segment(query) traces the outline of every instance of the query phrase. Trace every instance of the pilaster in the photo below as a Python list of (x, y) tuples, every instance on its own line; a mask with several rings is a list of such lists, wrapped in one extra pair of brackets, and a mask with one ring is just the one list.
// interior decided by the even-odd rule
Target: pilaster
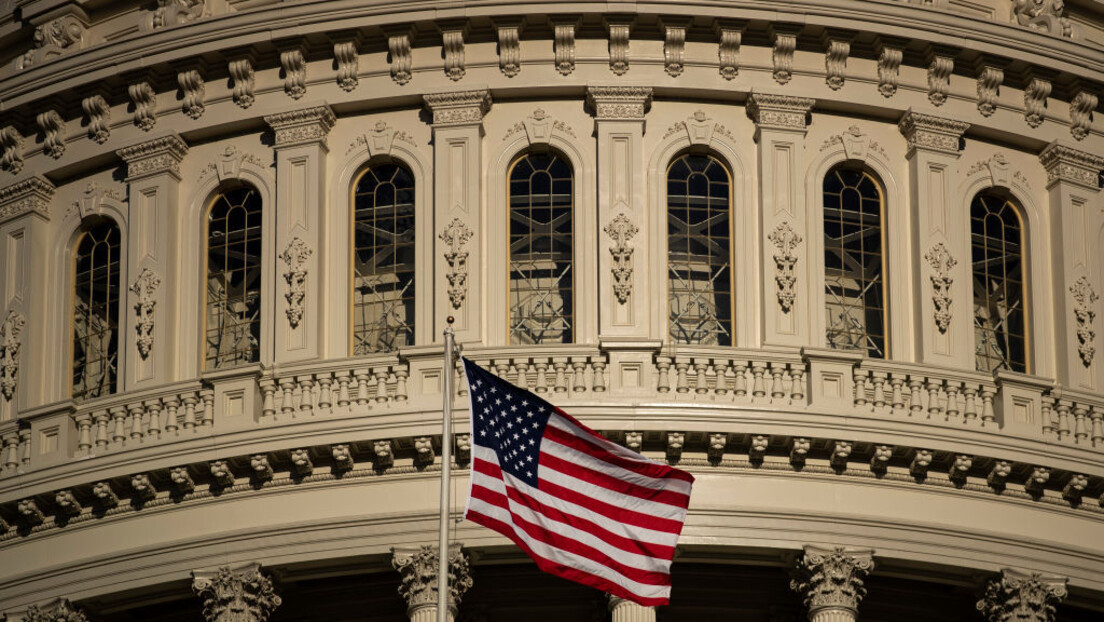
[(798, 559), (795, 577), (791, 582), (791, 588), (801, 595), (807, 608), (810, 622), (853, 622), (857, 619), (859, 604), (867, 592), (863, 584), (865, 578), (873, 569), (872, 550), (837, 547), (832, 549), (806, 545), (802, 556)]
[(590, 85), (587, 90), (587, 101), (595, 119), (597, 142), (597, 223), (601, 231), (597, 267), (597, 297), (589, 295), (594, 286), (580, 289), (576, 296), (578, 317), (592, 317), (596, 310), (599, 320), (596, 334), (601, 338), (649, 338), (650, 312), (666, 307), (653, 302), (652, 279), (647, 278), (646, 270), (634, 270), (634, 250), (640, 240), (648, 239), (642, 140), (645, 127), (645, 115), (650, 106), (652, 95), (651, 87)]
[[(126, 258), (121, 276), (123, 300), (120, 325), (121, 349), (123, 356), (120, 391), (130, 391), (178, 380), (176, 351), (180, 333), (174, 328), (178, 323), (180, 301), (193, 300), (197, 292), (183, 291), (178, 231), (184, 225), (180, 204), (180, 165), (189, 148), (177, 133), (170, 134), (121, 149), (115, 153), (126, 163), (127, 172), (129, 220), (125, 248)], [(153, 305), (155, 321), (141, 347), (137, 338), (135, 306), (140, 302)], [(154, 280), (159, 284), (149, 287)]]
[[(1103, 287), (1104, 267), (1100, 259), (1100, 239), (1097, 235), (1101, 228), (1099, 176), (1104, 167), (1104, 157), (1078, 150), (1055, 141), (1043, 149), (1039, 157), (1047, 173), (1047, 193), (1049, 208), (1051, 238), (1050, 243), (1053, 291), (1034, 300), (1051, 300), (1056, 334), (1056, 375), (1060, 383), (1070, 388), (1098, 391), (1104, 387), (1096, 350), (1096, 317), (1100, 312), (1099, 295)], [(1035, 348), (1044, 347), (1037, 338)]]
[(608, 595), (608, 604), (612, 622), (656, 622), (656, 610), (652, 607), (646, 607), (631, 601), (618, 597), (612, 595)]
[[(346, 299), (323, 300), (320, 293), (327, 276), (325, 272), (327, 246), (324, 242), (325, 218), (330, 217), (325, 198), (326, 158), (328, 152), (327, 137), (335, 122), (335, 115), (327, 104), (320, 104), (263, 117), (275, 135), (276, 168), (275, 241), (277, 294), (265, 296), (275, 300), (274, 322), (275, 348), (273, 359), (277, 362), (291, 362), (319, 358), (325, 339), (327, 305), (332, 304), (347, 304)], [(343, 356), (346, 352), (328, 354)]]
[(941, 117), (915, 112), (910, 108), (900, 120), (899, 129), (907, 140), (910, 187), (908, 212), (913, 238), (912, 268), (915, 282), (922, 286), (922, 293), (917, 298), (915, 339), (918, 362), (974, 370), (971, 252), (967, 235), (969, 225), (968, 202), (952, 194), (958, 186), (957, 169), (961, 139), (970, 124)]
[[(437, 590), (438, 570), (438, 557), (436, 547), (423, 546), (417, 549), (411, 548), (392, 548), (392, 565), (402, 576), (399, 591), (407, 603), (407, 612), (412, 622), (434, 622), (437, 618), (438, 594)], [(467, 555), (461, 549), (461, 543), (453, 543), (449, 548), (448, 556), (449, 572), (449, 608), (448, 617), (450, 621), (456, 618), (462, 597), (473, 584)]]
[[(489, 269), (501, 269), (500, 258), (485, 258), (481, 206), (483, 170), (482, 144), (484, 115), (489, 111), (492, 103), (489, 90), (477, 89), (424, 94), (423, 99), (432, 116), (435, 173), (433, 219), (436, 227), (434, 238), (447, 239), (450, 234), (445, 230), (450, 227), (456, 232), (468, 231), (466, 247), (468, 266), (485, 266)], [(483, 281), (485, 277), (482, 269), (468, 269), (463, 293), (448, 281), (451, 275), (456, 283), (457, 256), (451, 261), (445, 255), (455, 251), (452, 244), (445, 243), (443, 252), (436, 252), (434, 257), (433, 318), (430, 335), (420, 332), (426, 342), (441, 342), (447, 316), (454, 316), (456, 338), (460, 343), (484, 341), (483, 324)], [(450, 290), (460, 295), (437, 295)], [(506, 301), (493, 301), (504, 306)]]
[(17, 418), (20, 413), (49, 400), (51, 394), (60, 390), (41, 379), (58, 377), (51, 370), (64, 363), (45, 347), (47, 332), (48, 279), (43, 278), (43, 266), (38, 265), (39, 259), (49, 257), (49, 232), (50, 206), (55, 190), (54, 185), (44, 177), (35, 176), (0, 189), (0, 252), (3, 268), (0, 272), (0, 365), (0, 422)]
[(261, 573), (261, 566), (255, 563), (233, 568), (224, 566), (214, 571), (193, 571), (193, 590), (203, 603), (203, 614), (206, 622), (265, 622), (273, 612), (282, 602), (280, 597), (276, 594), (270, 579)]
[(821, 282), (824, 277), (807, 279), (798, 277), (809, 272), (809, 238), (817, 233), (808, 230), (809, 219), (803, 186), (806, 167), (805, 140), (808, 117), (815, 103), (813, 99), (751, 91), (747, 101), (747, 113), (756, 125), (755, 138), (758, 150), (761, 260), (764, 308), (761, 333), (763, 345), (803, 346), (824, 344), (824, 336), (810, 334), (813, 325), (810, 305), (809, 282)]
[(1001, 570), (1001, 576), (990, 581), (982, 599), (977, 602), (977, 608), (988, 622), (1053, 622), (1055, 618), (1055, 608), (1067, 595), (1067, 579), (1063, 577), (1045, 576), (1038, 573), (1028, 573), (1006, 568)]

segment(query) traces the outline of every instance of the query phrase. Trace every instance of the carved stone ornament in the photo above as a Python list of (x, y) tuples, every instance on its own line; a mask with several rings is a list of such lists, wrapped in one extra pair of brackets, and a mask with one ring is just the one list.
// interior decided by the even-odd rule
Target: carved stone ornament
[(288, 112), (265, 116), (264, 120), (274, 131), (276, 149), (315, 143), (321, 143), (322, 147), (326, 147), (326, 139), (336, 120), (332, 110), (329, 106), (323, 105)]
[(179, 71), (177, 77), (178, 86), (182, 94), (182, 112), (191, 119), (199, 119), (205, 111), (205, 84), (202, 76), (198, 70), (194, 69)]
[(235, 145), (227, 145), (217, 159), (209, 162), (200, 173), (198, 179), (202, 180), (210, 174), (214, 174), (222, 181), (240, 178), (242, 165), (248, 163), (261, 168), (268, 168), (270, 164), (253, 154), (240, 151)]
[(1035, 128), (1040, 126), (1045, 119), (1046, 101), (1053, 88), (1050, 81), (1033, 77), (1024, 89), (1024, 102), (1025, 106), (1024, 113), (1025, 119), (1030, 127)]
[(1060, 182), (1069, 182), (1094, 191), (1099, 188), (1100, 171), (1104, 169), (1104, 156), (1094, 154), (1071, 148), (1054, 141), (1047, 146), (1038, 156), (1047, 173), (1047, 187)]
[(261, 573), (259, 564), (251, 564), (245, 567), (233, 570), (224, 566), (213, 572), (193, 572), (193, 590), (203, 602), (203, 614), (206, 622), (265, 622), (276, 608), (282, 604), (281, 599), (275, 592), (271, 581)]
[(769, 94), (752, 91), (749, 95), (746, 106), (747, 115), (756, 123), (757, 131), (764, 129), (805, 131), (807, 126), (806, 121), (808, 115), (815, 103), (814, 99), (784, 95)]
[(1073, 309), (1077, 325), (1076, 332), (1079, 343), (1078, 350), (1083, 363), (1087, 368), (1091, 365), (1095, 352), (1095, 335), (1094, 322), (1096, 313), (1094, 304), (1100, 299), (1085, 276), (1081, 276), (1069, 289), (1073, 297), (1075, 304)]
[(23, 622), (88, 622), (88, 617), (83, 611), (75, 608), (68, 599), (60, 598), (42, 607), (32, 605), (21, 618)]
[(337, 66), (337, 83), (344, 92), (351, 92), (359, 85), (358, 70), (359, 53), (355, 41), (340, 41), (334, 43), (333, 49), (335, 61)]
[(153, 333), (155, 322), (156, 292), (161, 283), (160, 277), (146, 266), (141, 272), (130, 288), (131, 292), (137, 297), (134, 306), (136, 314), (137, 349), (143, 359), (147, 359), (153, 347), (154, 339)]
[(951, 305), (951, 287), (954, 280), (950, 273), (958, 263), (951, 255), (943, 243), (939, 241), (923, 256), (933, 270), (930, 278), (933, 289), (934, 320), (941, 333), (947, 333), (952, 318)]
[(946, 101), (948, 93), (950, 76), (954, 67), (954, 58), (947, 56), (937, 56), (932, 57), (928, 70), (928, 98), (931, 103), (936, 106), (942, 106)]
[(403, 130), (398, 130), (381, 120), (375, 123), (370, 131), (365, 134), (356, 137), (350, 144), (346, 154), (351, 154), (362, 146), (366, 148), (370, 157), (391, 154), (395, 139), (414, 146), (414, 139)]
[(727, 80), (732, 80), (738, 75), (739, 67), (739, 52), (742, 39), (742, 31), (737, 29), (719, 28), (718, 58), (720, 75)]
[(984, 595), (975, 605), (988, 622), (1052, 622), (1055, 618), (1055, 606), (1067, 596), (1067, 579), (1062, 577), (1049, 577), (1036, 573), (1025, 573), (1010, 569), (1003, 569), (1000, 577), (989, 582)]
[(783, 85), (787, 84), (792, 78), (793, 60), (796, 47), (797, 37), (793, 34), (774, 33), (773, 48), (772, 53), (773, 75), (776, 82)]
[(146, 132), (152, 131), (157, 121), (156, 102), (156, 94), (149, 82), (140, 82), (128, 86), (128, 94), (135, 108), (133, 122), (135, 126)]
[[(392, 565), (401, 575), (401, 583), (398, 590), (406, 602), (408, 615), (414, 620), (416, 611), (429, 607), (436, 608), (438, 601), (437, 591), (438, 559), (436, 547), (424, 546), (418, 549), (392, 549)], [(463, 553), (459, 542), (449, 546), (448, 562), (449, 610), (455, 618), (462, 598), (473, 583), (467, 554)]]
[(698, 110), (685, 121), (679, 121), (669, 127), (662, 138), (666, 139), (681, 132), (686, 134), (691, 145), (709, 145), (712, 141), (714, 133), (728, 137), (731, 140), (736, 140), (725, 126), (710, 119), (703, 110)]
[(106, 143), (110, 135), (110, 108), (103, 96), (98, 94), (83, 98), (81, 103), (84, 114), (88, 122), (87, 136), (98, 144)]
[(513, 78), (520, 72), (520, 29), (517, 25), (501, 26), (497, 29), (499, 54), (499, 64), (500, 70), (506, 77)]
[(205, 0), (157, 0), (158, 8), (147, 15), (145, 25), (147, 29), (153, 30), (190, 23), (207, 15), (207, 4)]
[(1003, 153), (998, 152), (988, 159), (977, 162), (967, 170), (967, 176), (973, 175), (979, 173), (986, 173), (990, 178), (990, 183), (994, 186), (998, 186), (1007, 188), (1011, 186), (1011, 180), (1012, 174), (1010, 162)]
[(301, 322), (304, 312), (303, 302), (306, 295), (306, 282), (308, 274), (306, 263), (314, 252), (300, 237), (294, 237), (280, 255), (280, 259), (286, 264), (287, 268), (283, 274), (287, 287), (285, 298), (288, 304), (286, 314), (291, 328), (297, 328)]
[(809, 609), (810, 619), (821, 610), (841, 610), (852, 613), (852, 617), (857, 613), (859, 604), (865, 595), (864, 579), (873, 569), (872, 550), (860, 550), (838, 547), (831, 549), (809, 546), (805, 546), (803, 555), (798, 561), (796, 572), (790, 586), (802, 596), (805, 604)]
[(31, 213), (37, 214), (48, 220), (50, 216), (49, 206), (55, 191), (55, 186), (45, 178), (40, 176), (35, 176), (0, 189), (0, 223)]
[(1090, 130), (1092, 121), (1092, 114), (1098, 104), (1098, 97), (1094, 94), (1087, 91), (1079, 91), (1070, 103), (1070, 127), (1071, 135), (1078, 141), (1083, 140), (1088, 134)]
[(900, 131), (907, 139), (909, 155), (916, 149), (924, 149), (954, 155), (958, 154), (961, 137), (970, 126), (969, 123), (954, 120), (915, 112), (910, 108), (901, 119), (898, 125)]
[(20, 336), (26, 322), (25, 316), (14, 309), (9, 311), (4, 321), (0, 326), (0, 393), (9, 401), (13, 399), (17, 381), (21, 343)]
[(444, 254), (448, 267), (446, 278), (449, 284), (447, 292), (453, 308), (459, 309), (466, 297), (468, 268), (467, 263), (469, 253), (464, 247), (474, 234), (460, 218), (454, 218), (439, 235), (439, 239), (445, 243), (446, 247)]
[(472, 125), (481, 123), (484, 115), (488, 112), (492, 103), (489, 90), (484, 89), (455, 91), (433, 93), (428, 93), (423, 96), (424, 103), (431, 110), (434, 126), (451, 126)]
[(776, 249), (773, 257), (775, 262), (777, 293), (778, 302), (783, 312), (790, 312), (796, 299), (796, 293), (795, 289), (796, 279), (795, 268), (798, 258), (794, 252), (796, 248), (802, 241), (802, 237), (794, 231), (788, 222), (784, 221), (777, 225), (768, 237)]
[(43, 152), (55, 160), (62, 157), (66, 149), (65, 135), (65, 123), (56, 110), (47, 110), (36, 115), (37, 124), (44, 137), (43, 146)]
[(23, 143), (23, 138), (14, 127), (8, 126), (0, 130), (0, 169), (13, 174), (18, 174), (23, 169), (23, 157), (22, 153)]
[(393, 81), (400, 85), (406, 85), (412, 78), (412, 59), (410, 34), (397, 34), (388, 37), (388, 47), (391, 60), (390, 67), (390, 74)]
[(460, 29), (452, 29), (443, 31), (442, 36), (444, 55), (444, 71), (451, 81), (458, 81), (463, 78), (466, 72), (465, 65), (465, 52), (464, 31)]
[(255, 74), (251, 58), (239, 58), (231, 60), (228, 64), (228, 70), (233, 83), (232, 92), (233, 101), (240, 107), (244, 109), (251, 107), (255, 100), (254, 90), (255, 86)]
[(685, 68), (685, 56), (686, 28), (682, 26), (669, 26), (665, 28), (664, 53), (665, 72), (672, 77), (677, 77), (681, 75)]
[(652, 99), (652, 91), (651, 87), (625, 86), (590, 86), (587, 90), (587, 100), (596, 120), (636, 120), (643, 121)]
[(1073, 37), (1073, 28), (1069, 19), (1064, 16), (1064, 0), (1012, 0), (1012, 13), (1016, 22), (1022, 26), (1050, 34), (1069, 38)]
[(874, 141), (857, 126), (850, 126), (846, 132), (834, 135), (825, 140), (820, 149), (822, 151), (839, 144), (843, 147), (845, 157), (849, 160), (865, 160), (869, 151), (875, 151), (888, 161), (888, 155), (880, 144)]
[(846, 65), (850, 50), (851, 45), (849, 41), (837, 39), (832, 39), (827, 42), (825, 57), (826, 69), (826, 84), (833, 90), (838, 90), (842, 88), (845, 82)]
[(621, 212), (606, 225), (604, 230), (613, 242), (610, 248), (613, 262), (611, 268), (613, 279), (613, 289), (619, 303), (625, 304), (628, 300), (632, 290), (633, 262), (634, 249), (630, 244), (631, 239), (638, 233), (639, 229), (625, 214)]
[(608, 49), (610, 70), (616, 75), (621, 76), (628, 72), (629, 68), (628, 54), (629, 50), (630, 26), (626, 24), (610, 24), (608, 27), (609, 34)]
[(899, 68), (903, 58), (903, 48), (897, 47), (882, 45), (879, 52), (878, 63), (878, 89), (880, 94), (886, 98), (892, 97), (896, 92), (899, 84)]
[(502, 139), (505, 140), (524, 131), (530, 145), (547, 145), (550, 141), (553, 134), (558, 134), (562, 137), (576, 138), (576, 134), (572, 128), (562, 121), (555, 119), (543, 109), (538, 108), (522, 121), (515, 123), (506, 133)]
[(991, 66), (984, 66), (978, 74), (977, 83), (977, 108), (982, 115), (987, 117), (992, 115), (996, 110), (996, 99), (999, 93), (999, 89), (1004, 80), (1004, 73), (1002, 69)]
[(284, 92), (291, 98), (297, 100), (303, 97), (306, 93), (306, 61), (303, 49), (297, 47), (279, 52), (281, 69), (284, 75)]
[(79, 8), (75, 13), (61, 16), (49, 22), (39, 25), (34, 32), (32, 47), (18, 60), (19, 68), (24, 69), (47, 62), (65, 54), (81, 49), (85, 46), (87, 37), (87, 18)]
[(179, 166), (188, 149), (187, 145), (176, 133), (118, 150), (116, 154), (127, 163), (127, 182), (158, 174), (169, 174), (180, 180)]
[(572, 73), (575, 67), (576, 52), (575, 51), (575, 24), (556, 24), (554, 27), (554, 59), (557, 71), (562, 75), (566, 76)]

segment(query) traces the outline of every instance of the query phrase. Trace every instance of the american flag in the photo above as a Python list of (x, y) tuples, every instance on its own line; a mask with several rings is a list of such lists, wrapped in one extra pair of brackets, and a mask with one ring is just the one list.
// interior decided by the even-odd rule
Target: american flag
[(471, 491), (465, 518), (510, 537), (544, 571), (649, 606), (668, 604), (671, 589), (670, 566), (687, 511), (693, 478), (690, 474), (653, 461), (609, 441), (538, 396), (497, 377), (464, 358), (470, 393), (473, 435)]

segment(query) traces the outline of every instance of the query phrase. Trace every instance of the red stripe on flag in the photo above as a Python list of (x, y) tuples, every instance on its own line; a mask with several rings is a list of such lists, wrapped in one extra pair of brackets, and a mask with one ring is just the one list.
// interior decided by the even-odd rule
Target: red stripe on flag
[[(545, 437), (555, 438), (558, 442), (584, 452), (591, 456), (617, 466), (658, 479), (675, 479), (691, 483), (695, 482), (693, 476), (688, 473), (663, 464), (657, 463), (643, 458), (639, 459), (628, 458), (612, 453), (624, 449), (609, 441), (562, 410), (555, 408), (555, 412), (580, 430), (589, 434), (591, 438), (571, 434), (549, 425), (545, 431)], [(607, 443), (609, 447), (602, 446)]]
[(615, 492), (645, 500), (662, 503), (684, 509), (688, 508), (689, 496), (680, 493), (640, 486), (574, 463), (569, 462), (543, 451), (540, 455), (540, 468), (548, 467), (578, 479)]

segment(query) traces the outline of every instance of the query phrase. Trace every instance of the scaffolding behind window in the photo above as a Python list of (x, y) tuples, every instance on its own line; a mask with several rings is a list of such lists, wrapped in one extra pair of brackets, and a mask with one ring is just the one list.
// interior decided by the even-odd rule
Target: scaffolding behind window
[(510, 244), (509, 249), (509, 294), (510, 342), (517, 344), (571, 343), (573, 338), (573, 173), (569, 162), (553, 152), (530, 152), (515, 161), (509, 175)]
[(687, 154), (672, 160), (667, 176), (668, 265), (668, 311), (670, 340), (675, 343), (731, 346), (732, 342), (733, 301), (732, 296), (732, 259), (730, 213), (730, 177), (724, 166), (713, 156)]
[(119, 228), (114, 222), (104, 220), (92, 225), (79, 238), (74, 255), (73, 337), (72, 396), (75, 400), (91, 399), (115, 393), (118, 370), (118, 343), (121, 249), (121, 236)]
[(353, 356), (390, 351), (414, 344), (414, 278), (415, 248), (414, 207), (415, 186), (412, 174), (406, 167), (396, 163), (382, 163), (370, 167), (364, 171), (355, 186), (353, 199), (354, 219), (353, 292)]
[(1023, 233), (1018, 206), (1001, 195), (986, 192), (975, 196), (971, 206), (971, 232), (974, 314), (975, 354), (976, 368), (981, 371), (993, 371), (1003, 369), (1019, 372), (1027, 372), (1027, 348), (1025, 330), (1025, 287), (1023, 269)]
[(221, 193), (216, 197), (208, 213), (205, 359), (206, 369), (222, 369), (259, 361), (261, 333), (262, 233), (262, 201), (254, 188), (244, 186)]
[(869, 172), (844, 166), (833, 169), (826, 176), (823, 184), (824, 220), (824, 242), (827, 345), (833, 348), (860, 351), (873, 358), (885, 358), (885, 291), (883, 263), (883, 240), (882, 225), (884, 201), (881, 183)]

